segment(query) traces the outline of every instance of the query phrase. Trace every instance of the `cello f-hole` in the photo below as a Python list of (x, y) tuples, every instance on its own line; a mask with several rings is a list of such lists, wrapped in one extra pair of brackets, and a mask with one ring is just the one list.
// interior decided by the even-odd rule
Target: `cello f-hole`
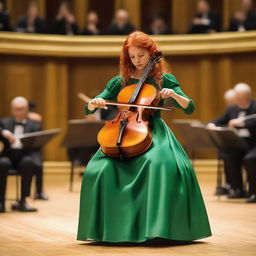
[(141, 121), (139, 121), (139, 112), (137, 111), (136, 117), (136, 121), (137, 123), (141, 123)]
[(113, 124), (117, 123), (120, 119), (122, 114), (122, 112), (120, 112), (118, 116), (117, 120), (113, 120), (112, 122)]

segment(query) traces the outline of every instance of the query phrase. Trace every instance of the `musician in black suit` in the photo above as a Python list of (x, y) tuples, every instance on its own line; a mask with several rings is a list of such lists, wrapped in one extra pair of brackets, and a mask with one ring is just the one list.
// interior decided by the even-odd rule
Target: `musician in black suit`
[(9, 31), (11, 30), (9, 22), (9, 15), (7, 11), (5, 10), (4, 9), (4, 5), (2, 1), (0, 1), (0, 31)]
[(11, 206), (13, 210), (29, 212), (38, 210), (29, 206), (26, 201), (26, 197), (30, 196), (30, 190), (32, 177), (36, 172), (37, 177), (37, 198), (39, 197), (42, 192), (38, 190), (42, 189), (42, 163), (40, 149), (32, 150), (27, 150), (23, 148), (18, 136), (27, 133), (40, 131), (41, 127), (40, 123), (27, 118), (28, 110), (28, 103), (26, 99), (22, 97), (16, 97), (11, 104), (11, 108), (13, 116), (12, 118), (7, 118), (0, 120), (0, 139), (4, 144), (4, 149), (0, 157), (0, 212), (5, 212), (5, 197), (7, 176), (9, 169), (17, 169), (20, 173), (22, 178), (21, 185), (21, 196), (20, 201)]
[(32, 2), (29, 6), (27, 11), (27, 15), (20, 17), (18, 21), (16, 26), (16, 30), (17, 32), (32, 33), (44, 33), (44, 21), (38, 15), (38, 8), (36, 4), (37, 3)]
[(236, 105), (231, 106), (227, 109), (225, 113), (213, 121), (209, 126), (228, 126), (236, 129), (237, 133), (246, 143), (249, 149), (245, 151), (241, 150), (235, 150), (224, 154), (224, 164), (228, 174), (231, 187), (228, 198), (241, 198), (245, 196), (243, 184), (242, 173), (242, 165), (246, 169), (249, 186), (249, 198), (247, 199), (247, 203), (256, 202), (256, 117), (251, 118), (247, 120), (245, 117), (252, 114), (256, 114), (256, 100), (253, 100), (251, 94), (251, 89), (248, 85), (243, 83), (238, 83), (234, 88), (236, 100)]
[(220, 31), (220, 19), (218, 14), (214, 12), (210, 11), (210, 7), (208, 2), (205, 0), (199, 0), (197, 4), (197, 12), (192, 21), (192, 24), (189, 30), (189, 34), (194, 34), (211, 33)]

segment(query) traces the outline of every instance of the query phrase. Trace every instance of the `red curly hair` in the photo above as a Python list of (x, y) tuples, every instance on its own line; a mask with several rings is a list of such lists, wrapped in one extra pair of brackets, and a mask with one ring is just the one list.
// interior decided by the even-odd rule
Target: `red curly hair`
[[(140, 31), (136, 31), (130, 34), (129, 34), (123, 45), (123, 46), (120, 58), (120, 76), (122, 76), (124, 80), (124, 83), (127, 83), (135, 69), (135, 67), (132, 63), (129, 56), (128, 51), (128, 50), (130, 46), (134, 46), (141, 47), (149, 51), (150, 56), (154, 56), (158, 51), (158, 47), (156, 43), (146, 34)], [(166, 65), (166, 64), (163, 58), (159, 61), (159, 62), (154, 65), (154, 67), (149, 75), (154, 77), (155, 81), (161, 89), (162, 78), (162, 74), (167, 72)]]

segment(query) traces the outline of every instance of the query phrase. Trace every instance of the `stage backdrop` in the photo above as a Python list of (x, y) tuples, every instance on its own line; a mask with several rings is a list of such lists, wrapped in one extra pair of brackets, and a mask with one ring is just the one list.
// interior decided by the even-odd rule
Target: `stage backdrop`
[[(92, 98), (104, 89), (105, 85), (110, 78), (118, 74), (119, 54), (124, 37), (118, 36), (78, 37), (0, 33), (0, 118), (8, 116), (10, 102), (13, 97), (21, 95), (37, 103), (36, 111), (43, 115), (43, 125), (45, 129), (54, 128), (63, 128), (63, 133), (48, 145), (45, 151), (45, 160), (67, 160), (65, 150), (59, 147), (69, 119), (83, 118), (84, 108), (84, 103), (76, 96), (78, 92), (83, 92)], [(217, 116), (224, 111), (223, 93), (239, 82), (245, 82), (252, 86), (254, 97), (256, 97), (256, 86), (255, 82), (256, 66), (256, 32), (246, 32), (244, 33), (225, 33), (206, 35), (162, 36), (155, 37), (169, 65), (171, 71), (180, 82), (182, 89), (196, 102), (196, 110), (193, 115), (187, 116), (177, 110), (171, 113), (163, 113), (163, 116), (170, 126), (172, 118), (192, 118), (207, 122)]]

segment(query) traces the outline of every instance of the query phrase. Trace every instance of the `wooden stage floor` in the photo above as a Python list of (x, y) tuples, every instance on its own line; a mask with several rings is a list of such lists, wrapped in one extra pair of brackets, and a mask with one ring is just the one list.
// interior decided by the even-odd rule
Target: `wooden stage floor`
[[(50, 197), (50, 201), (31, 201), (30, 203), (38, 208), (40, 212), (34, 213), (24, 213), (10, 212), (9, 207), (12, 201), (8, 201), (8, 213), (0, 214), (0, 256), (78, 256), (107, 255), (111, 256), (120, 255), (176, 255), (207, 255), (225, 256), (229, 255), (250, 256), (256, 255), (256, 204), (245, 204), (243, 200), (227, 200), (223, 196), (219, 202), (213, 194), (215, 183), (215, 175), (211, 173), (199, 173), (198, 177), (205, 200), (213, 233), (212, 237), (204, 239), (189, 245), (126, 245), (128, 244), (115, 246), (111, 245), (105, 246), (97, 243), (76, 241), (76, 236), (79, 202), (80, 177), (76, 177), (74, 193), (68, 193), (68, 176), (63, 174), (49, 174), (45, 176), (47, 193)], [(9, 188), (14, 186), (14, 181), (12, 177), (9, 180), (9, 186), (8, 197), (13, 197), (15, 192)]]

